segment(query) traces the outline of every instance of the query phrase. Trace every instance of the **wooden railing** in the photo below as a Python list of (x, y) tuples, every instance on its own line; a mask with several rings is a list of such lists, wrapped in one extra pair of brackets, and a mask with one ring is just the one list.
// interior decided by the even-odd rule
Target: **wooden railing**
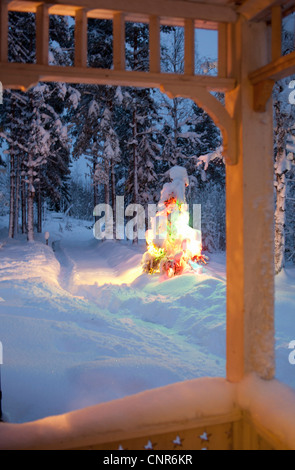
[(268, 432), (261, 427), (257, 428), (253, 423), (250, 418), (242, 417), (240, 419), (230, 420), (223, 423), (213, 424), (208, 423), (200, 427), (189, 429), (185, 429), (180, 432), (169, 432), (132, 439), (87, 446), (76, 448), (72, 450), (150, 450), (158, 451), (165, 450), (177, 452), (195, 450), (289, 450), (289, 448), (274, 435)]
[[(191, 4), (189, 13), (184, 10), (181, 17), (171, 16), (177, 13), (177, 4), (181, 2), (165, 0), (162, 17), (152, 14), (139, 14), (136, 7), (135, 12), (119, 11), (109, 9), (91, 9), (85, 7), (85, 3), (93, 4), (93, 2), (71, 2), (74, 6), (61, 5), (50, 2), (24, 1), (10, 2), (5, 0), (0, 3), (0, 64), (8, 63), (8, 11), (15, 11), (32, 12), (36, 18), (36, 65), (48, 66), (49, 46), (49, 16), (55, 14), (63, 14), (73, 15), (75, 19), (75, 54), (74, 67), (87, 68), (87, 26), (88, 18), (96, 18), (111, 19), (113, 23), (113, 71), (125, 72), (125, 21), (143, 22), (148, 24), (150, 40), (149, 44), (150, 62), (149, 70), (146, 74), (161, 74), (160, 55), (160, 24), (176, 24), (183, 27), (185, 40), (184, 49), (184, 71), (183, 75), (188, 79), (197, 76), (195, 72), (195, 29), (200, 27), (208, 29), (214, 29), (218, 31), (218, 77), (222, 79), (219, 84), (218, 78), (214, 82), (210, 76), (207, 83), (202, 75), (202, 84), (212, 90), (224, 91), (232, 89), (234, 84), (233, 80), (225, 80), (226, 78), (233, 79), (232, 68), (230, 64), (230, 49), (228, 45), (228, 29), (236, 17), (232, 10), (222, 7), (220, 11), (227, 14), (220, 14), (219, 21), (210, 21), (192, 17)], [(208, 10), (203, 3), (201, 8), (195, 8), (195, 14), (201, 17), (208, 18), (203, 9)], [(111, 2), (99, 2), (107, 5)], [(170, 2), (173, 9), (168, 9)], [(152, 83), (155, 77), (150, 77)], [(226, 18), (230, 22), (223, 22)], [(216, 13), (212, 16), (217, 19)], [(213, 11), (211, 6), (209, 11)], [(145, 2), (139, 2), (141, 5)]]
[(31, 449), (108, 450), (173, 450), (177, 451), (194, 450), (278, 450), (295, 449), (293, 426), (295, 414), (295, 392), (275, 381), (265, 381), (251, 376), (240, 384), (233, 384), (222, 378), (202, 378), (170, 385), (76, 411), (23, 424), (0, 423), (0, 449)]

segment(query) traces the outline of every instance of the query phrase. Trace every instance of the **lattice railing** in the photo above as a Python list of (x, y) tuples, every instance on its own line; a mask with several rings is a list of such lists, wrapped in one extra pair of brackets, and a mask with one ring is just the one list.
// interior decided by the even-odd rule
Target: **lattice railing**
[[(236, 147), (236, 132), (234, 118), (211, 93), (213, 91), (225, 93), (234, 89), (236, 85), (232, 46), (233, 42), (233, 24), (236, 19), (236, 13), (230, 8), (225, 6), (200, 4), (175, 0), (166, 0), (162, 2), (155, 0), (144, 2), (116, 0), (63, 0), (63, 3), (31, 1), (14, 1), (2, 0), (0, 4), (0, 80), (5, 88), (18, 88), (25, 90), (41, 81), (50, 82), (78, 83), (149, 88), (157, 88), (171, 97), (190, 98), (207, 112), (221, 131), (223, 136), (224, 158), (229, 164), (234, 164), (237, 158)], [(25, 63), (9, 62), (8, 17), (10, 11), (19, 11), (34, 14), (36, 22), (36, 63)], [(67, 15), (73, 17), (75, 22), (74, 45), (74, 61), (72, 66), (63, 66), (49, 65), (49, 27), (50, 15)], [(88, 18), (99, 18), (113, 21), (113, 65), (111, 69), (89, 67), (87, 46)], [(126, 54), (125, 25), (127, 21), (136, 22), (146, 22), (149, 26), (149, 71), (126, 70)], [(183, 73), (164, 73), (161, 69), (161, 56), (160, 31), (161, 25), (176, 25), (184, 28), (184, 62)], [(195, 57), (195, 32), (199, 27), (218, 30), (218, 75), (196, 74)]]
[[(3, 0), (0, 5), (0, 64), (8, 63), (8, 17), (9, 11), (20, 11), (34, 14), (36, 21), (36, 64), (42, 66), (48, 66), (49, 48), (49, 21), (50, 15), (72, 15), (75, 22), (75, 38), (74, 42), (75, 54), (74, 67), (87, 68), (87, 46), (88, 18), (94, 18), (107, 19), (113, 22), (113, 68), (111, 72), (126, 72), (125, 47), (125, 23), (129, 21), (145, 23), (149, 25), (149, 69), (148, 74), (161, 74), (160, 33), (161, 24), (182, 26), (184, 30), (184, 65), (183, 76), (188, 77), (196, 77), (195, 56), (195, 31), (199, 28), (218, 30), (218, 78), (208, 76), (208, 82), (202, 77), (203, 83), (213, 90), (224, 91), (233, 88), (234, 80), (224, 80), (233, 78), (233, 73), (228, 42), (228, 34), (231, 24), (236, 17), (233, 11), (228, 8), (221, 8), (219, 16), (215, 13), (212, 15), (212, 6), (210, 13), (197, 8), (193, 11), (191, 5), (189, 11), (183, 11), (182, 16), (174, 17), (178, 12), (177, 4), (182, 2), (173, 1), (157, 2), (164, 3), (163, 16), (153, 14), (153, 10), (158, 11), (155, 7), (150, 13), (140, 13), (142, 2), (138, 2), (139, 6), (134, 7), (138, 12), (119, 11), (110, 9), (90, 9), (83, 6), (83, 2), (71, 2), (75, 6), (69, 6), (65, 0), (65, 5), (46, 2), (41, 3), (36, 1), (10, 1)], [(98, 2), (107, 6), (110, 2)], [(202, 17), (196, 19), (193, 14)], [(118, 4), (121, 2), (111, 2), (111, 4)], [(90, 5), (94, 2), (84, 2)], [(209, 19), (211, 15), (215, 20)], [(171, 13), (171, 4), (173, 8)]]
[(257, 428), (247, 416), (242, 416), (241, 419), (222, 423), (205, 425), (190, 429), (183, 429), (179, 432), (175, 431), (147, 436), (126, 440), (122, 440), (79, 448), (82, 450), (137, 450), (160, 451), (164, 450), (177, 452), (199, 450), (288, 450), (288, 447), (277, 438), (269, 433), (261, 427)]
[(173, 450), (177, 451), (198, 450), (215, 450), (219, 449), (226, 450), (233, 450), (234, 434), (235, 423), (230, 422), (220, 424), (204, 426), (191, 429), (184, 429), (178, 432), (176, 431), (166, 433), (158, 434), (131, 439), (90, 446), (83, 449), (104, 450)]

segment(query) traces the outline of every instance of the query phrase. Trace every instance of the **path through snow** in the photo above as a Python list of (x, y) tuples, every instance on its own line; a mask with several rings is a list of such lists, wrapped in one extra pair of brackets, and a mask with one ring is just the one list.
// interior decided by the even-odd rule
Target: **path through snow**
[[(1, 230), (0, 267), (0, 336), (4, 351), (4, 363), (2, 367), (3, 409), (9, 421), (23, 422), (88, 406), (168, 384), (203, 376), (225, 376), (225, 320), (226, 286), (224, 253), (211, 255), (209, 264), (202, 275), (187, 274), (161, 283), (157, 276), (149, 276), (141, 273), (140, 260), (145, 247), (115, 242), (98, 242), (82, 222), (72, 220), (72, 231), (61, 230), (53, 222), (44, 228), (50, 231), (50, 246), (54, 240), (55, 251), (45, 245), (42, 235), (34, 244), (28, 244), (25, 239), (8, 240), (5, 232)], [(288, 342), (295, 338), (294, 317), (295, 295), (295, 270), (291, 269), (277, 279), (276, 312), (277, 344), (277, 377), (295, 388), (295, 367), (288, 363)]]

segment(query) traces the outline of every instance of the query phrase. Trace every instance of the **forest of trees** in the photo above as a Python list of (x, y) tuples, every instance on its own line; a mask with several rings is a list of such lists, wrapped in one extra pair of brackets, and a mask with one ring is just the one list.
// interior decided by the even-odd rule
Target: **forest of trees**
[[(204, 251), (225, 250), (225, 165), (220, 157), (210, 159), (204, 157), (213, 152), (222, 144), (220, 132), (206, 113), (189, 100), (178, 98), (170, 99), (156, 90), (109, 86), (50, 83), (40, 83), (27, 91), (5, 90), (0, 111), (0, 143), (4, 157), (0, 161), (0, 183), (0, 216), (9, 212), (9, 235), (12, 239), (19, 233), (26, 234), (29, 241), (34, 239), (34, 231), (42, 232), (42, 216), (44, 205), (51, 210), (64, 212), (69, 209), (72, 216), (94, 222), (93, 209), (99, 203), (104, 202), (111, 205), (115, 213), (115, 195), (124, 195), (126, 205), (133, 203), (157, 203), (169, 169), (176, 164), (186, 167), (189, 177), (188, 202), (202, 205), (202, 233)], [(274, 91), (274, 192), (276, 204), (276, 251), (275, 255), (277, 272), (283, 267), (286, 259), (295, 261), (294, 228), (295, 175), (292, 163), (295, 152), (294, 106), (288, 106), (289, 79), (276, 84)], [(35, 63), (35, 17), (31, 14), (9, 12), (9, 61)], [(88, 67), (112, 68), (112, 21), (91, 19), (88, 22)], [(70, 17), (50, 16), (50, 64), (72, 65), (74, 53), (74, 22)], [(147, 24), (126, 23), (126, 69), (147, 71), (149, 66), (149, 33)], [(162, 28), (162, 34), (170, 38), (162, 44), (162, 71), (178, 73), (183, 72), (183, 28)], [(86, 162), (87, 178), (72, 171), (72, 163), (81, 159)], [(284, 47), (287, 52), (294, 42), (294, 35), (284, 31)], [(206, 60), (214, 74), (215, 57)], [(201, 58), (197, 57), (197, 66), (202, 68)]]

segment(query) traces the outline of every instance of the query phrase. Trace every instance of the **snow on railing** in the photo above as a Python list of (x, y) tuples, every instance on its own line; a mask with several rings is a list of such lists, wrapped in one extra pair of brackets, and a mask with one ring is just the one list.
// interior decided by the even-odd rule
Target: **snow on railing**
[(261, 447), (295, 449), (295, 392), (275, 380), (265, 381), (251, 374), (238, 384), (231, 383), (222, 378), (200, 378), (147, 391), (131, 396), (57, 416), (52, 416), (36, 421), (22, 424), (0, 423), (0, 449), (78, 449), (82, 448), (109, 449), (127, 449), (131, 450), (152, 448), (156, 450), (206, 448), (236, 448), (239, 443), (240, 449), (250, 445), (243, 432), (242, 416), (246, 413), (253, 425), (257, 443)]

